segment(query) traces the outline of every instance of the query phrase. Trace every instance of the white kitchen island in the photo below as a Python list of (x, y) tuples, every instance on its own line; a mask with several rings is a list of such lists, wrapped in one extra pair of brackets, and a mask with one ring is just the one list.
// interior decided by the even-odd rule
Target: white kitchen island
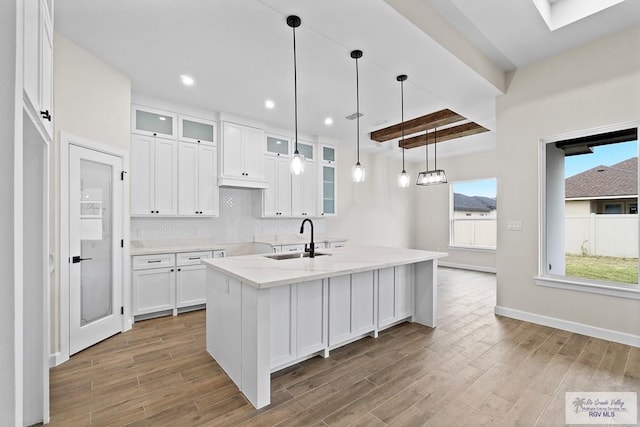
[(378, 331), (407, 320), (431, 327), (436, 327), (437, 259), (448, 255), (440, 252), (369, 246), (319, 250), (315, 258), (273, 259), (265, 255), (257, 255), (201, 260), (207, 267), (206, 343), (208, 351), (257, 409), (270, 404), (270, 374), (316, 355), (329, 357), (330, 350), (369, 335), (377, 338)]

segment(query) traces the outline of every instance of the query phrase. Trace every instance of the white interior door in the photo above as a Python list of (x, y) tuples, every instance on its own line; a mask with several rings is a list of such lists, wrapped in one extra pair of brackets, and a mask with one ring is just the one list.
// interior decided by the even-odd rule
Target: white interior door
[(122, 158), (86, 148), (70, 145), (69, 150), (69, 247), (70, 251), (69, 286), (69, 310), (70, 320), (69, 324), (70, 354), (76, 353), (122, 330), (122, 254), (121, 241), (123, 234), (123, 182), (121, 178)]

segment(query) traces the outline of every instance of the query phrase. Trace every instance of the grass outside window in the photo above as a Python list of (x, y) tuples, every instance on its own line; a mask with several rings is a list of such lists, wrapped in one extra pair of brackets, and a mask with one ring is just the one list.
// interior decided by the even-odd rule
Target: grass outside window
[(626, 258), (599, 256), (588, 256), (574, 255), (566, 254), (566, 268), (565, 275), (568, 277), (575, 277), (592, 279), (629, 284), (638, 284), (638, 258)]

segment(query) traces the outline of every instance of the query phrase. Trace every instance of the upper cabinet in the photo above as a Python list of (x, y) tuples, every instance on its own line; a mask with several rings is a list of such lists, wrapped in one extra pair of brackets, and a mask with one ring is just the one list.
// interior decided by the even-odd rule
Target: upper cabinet
[(131, 146), (131, 215), (137, 216), (177, 215), (177, 142), (169, 139), (136, 135), (132, 135)]
[(212, 145), (201, 143), (191, 143), (180, 141), (178, 145), (178, 197), (178, 214), (182, 216), (219, 216), (219, 191), (217, 183), (217, 148)]
[(216, 145), (217, 141), (217, 124), (212, 121), (182, 115), (178, 115), (179, 130), (179, 134), (178, 138), (182, 141), (212, 145)]
[(36, 117), (36, 123), (47, 139), (51, 140), (53, 132), (52, 118), (53, 80), (53, 36), (52, 7), (51, 0), (24, 0), (24, 33), (23, 84), (25, 107), (32, 117)]
[(269, 187), (264, 190), (262, 197), (262, 216), (268, 217), (279, 216), (291, 216), (291, 175), (289, 167), (289, 161), (290, 139), (273, 135), (267, 135), (266, 140), (266, 153), (264, 157), (265, 177)]
[(255, 188), (264, 188), (268, 186), (264, 176), (264, 156), (265, 150), (263, 146), (264, 136), (264, 130), (229, 122), (222, 122), (221, 142), (219, 146), (220, 151), (219, 186), (229, 186)]
[(335, 147), (323, 145), (322, 148), (321, 180), (322, 184), (320, 189), (321, 193), (321, 215), (325, 216), (330, 215), (336, 215), (337, 211), (336, 206), (336, 152)]
[(315, 145), (310, 143), (298, 141), (298, 150), (305, 158), (305, 170), (303, 174), (299, 175), (291, 175), (292, 181), (292, 193), (291, 197), (292, 205), (292, 216), (309, 216), (313, 217), (318, 215), (317, 208), (318, 180), (318, 171), (315, 159)]
[(131, 128), (133, 133), (150, 136), (155, 136), (173, 139), (176, 139), (177, 115), (173, 113), (144, 106), (132, 105), (132, 119)]

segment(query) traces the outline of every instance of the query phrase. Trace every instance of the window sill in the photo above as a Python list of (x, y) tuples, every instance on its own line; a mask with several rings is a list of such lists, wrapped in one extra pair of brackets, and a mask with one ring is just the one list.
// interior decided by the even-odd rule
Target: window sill
[(640, 288), (636, 285), (632, 288), (624, 288), (617, 286), (572, 280), (565, 278), (545, 276), (538, 276), (533, 279), (537, 285), (554, 288), (597, 294), (628, 299), (640, 300)]
[(477, 252), (496, 253), (496, 248), (492, 247), (476, 246), (452, 245), (449, 245), (448, 247), (449, 249), (466, 251)]

